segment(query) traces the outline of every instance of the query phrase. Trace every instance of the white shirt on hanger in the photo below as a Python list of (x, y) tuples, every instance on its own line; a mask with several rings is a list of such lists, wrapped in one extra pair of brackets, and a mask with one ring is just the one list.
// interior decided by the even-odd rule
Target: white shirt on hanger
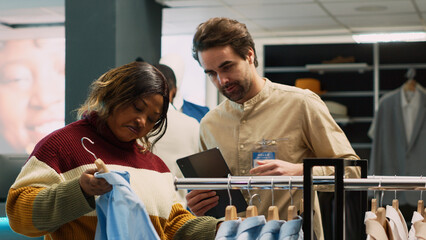
[(402, 93), (401, 96), (401, 104), (405, 129), (406, 135), (407, 145), (409, 144), (411, 139), (412, 133), (417, 116), (419, 111), (420, 105), (420, 100), (421, 100), (419, 92), (420, 91), (419, 84), (416, 84), (416, 87), (415, 91), (405, 91), (404, 88), (401, 88)]
[(412, 224), (409, 232), (408, 239), (409, 240), (417, 240), (416, 233), (414, 225), (415, 222), (422, 221), (424, 219), (422, 215), (416, 211), (414, 211), (411, 222)]
[(406, 240), (408, 237), (408, 228), (407, 228), (405, 220), (400, 211), (396, 209), (389, 205), (387, 205), (386, 208), (386, 217), (389, 218), (390, 226), (395, 240)]

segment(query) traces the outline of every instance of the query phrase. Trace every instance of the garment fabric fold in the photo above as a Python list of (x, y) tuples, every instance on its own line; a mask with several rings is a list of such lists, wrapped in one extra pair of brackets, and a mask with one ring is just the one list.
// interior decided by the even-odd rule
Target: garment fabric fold
[(95, 177), (100, 178), (104, 178), (107, 182), (113, 186), (112, 190), (96, 199), (96, 209), (98, 220), (96, 231), (95, 240), (108, 240), (137, 239), (158, 240), (160, 239), (151, 221), (143, 203), (133, 191), (130, 186), (130, 174), (127, 172), (112, 171), (107, 173), (95, 173)]

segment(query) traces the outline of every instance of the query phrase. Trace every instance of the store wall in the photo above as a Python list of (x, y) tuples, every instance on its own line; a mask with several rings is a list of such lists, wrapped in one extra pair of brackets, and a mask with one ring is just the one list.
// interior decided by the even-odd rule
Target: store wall
[(161, 50), (161, 32), (162, 6), (152, 0), (98, 0), (94, 1), (74, 0), (66, 0), (65, 5), (66, 24), (65, 22), (66, 53), (65, 118), (66, 125), (76, 120), (76, 109), (83, 103), (87, 96), (90, 84), (103, 73), (110, 69), (132, 61), (139, 57), (150, 63), (159, 62)]

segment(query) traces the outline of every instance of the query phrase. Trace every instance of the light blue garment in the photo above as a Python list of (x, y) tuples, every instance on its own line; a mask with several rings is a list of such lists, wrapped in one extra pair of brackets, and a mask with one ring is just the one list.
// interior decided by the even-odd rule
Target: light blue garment
[(258, 240), (276, 240), (279, 238), (280, 230), (282, 226), (285, 222), (284, 220), (271, 220), (266, 223), (262, 229), (260, 234), (259, 235)]
[(236, 219), (238, 220), (233, 220), (222, 222), (218, 231), (217, 232), (215, 239), (216, 240), (232, 240), (236, 239), (237, 232), (240, 224), (241, 224), (242, 221), (241, 218)]
[(288, 221), (283, 224), (280, 230), (279, 239), (282, 240), (303, 240), (304, 236), (302, 228), (302, 219), (299, 215), (298, 218), (293, 220)]
[(122, 172), (112, 171), (108, 173), (96, 173), (95, 177), (100, 178), (104, 178), (107, 182), (113, 186), (113, 190), (99, 197), (96, 201), (96, 209), (98, 220), (96, 231), (95, 240), (103, 240), (142, 239), (153, 240), (160, 239), (151, 221), (143, 203), (141, 201), (131, 188), (129, 183), (130, 177), (128, 172)]
[(237, 240), (256, 240), (266, 222), (265, 216), (263, 215), (259, 215), (261, 216), (250, 217), (244, 220), (239, 226), (239, 228), (237, 232)]

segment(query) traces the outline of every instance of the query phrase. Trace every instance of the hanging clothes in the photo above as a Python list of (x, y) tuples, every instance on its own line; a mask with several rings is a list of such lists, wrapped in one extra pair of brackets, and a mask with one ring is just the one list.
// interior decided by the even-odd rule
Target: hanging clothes
[(237, 234), (237, 240), (256, 240), (260, 233), (263, 227), (266, 223), (266, 220), (264, 215), (259, 215), (261, 216), (257, 216), (246, 218), (239, 226), (239, 228)]
[[(403, 103), (404, 99), (404, 91), (403, 87), (397, 89), (386, 94), (381, 98), (378, 110), (371, 126), (370, 133), (373, 139), (373, 144), (369, 164), (369, 171), (371, 175), (389, 175), (418, 176), (423, 175), (426, 168), (426, 161), (422, 161), (426, 155), (426, 93), (421, 86), (417, 83), (415, 94), (409, 103), (418, 102), (418, 109), (413, 123), (403, 118), (413, 118), (414, 114), (412, 109), (406, 112), (411, 112), (411, 114), (404, 113), (405, 109), (408, 105)], [(407, 205), (416, 206), (418, 198), (417, 193), (416, 192), (402, 192), (398, 198), (400, 205)], [(384, 202), (392, 202), (391, 196), (385, 195)], [(407, 133), (408, 128), (412, 129)], [(408, 140), (407, 136), (410, 136)]]
[(418, 221), (414, 223), (414, 227), (416, 232), (416, 236), (418, 240), (426, 240), (426, 222), (420, 221)]
[(414, 211), (411, 222), (412, 224), (409, 232), (408, 239), (409, 240), (417, 240), (418, 238), (416, 236), (416, 230), (414, 226), (414, 223), (423, 221), (424, 218), (423, 217), (419, 212), (415, 211)]
[(236, 220), (231, 220), (222, 222), (216, 234), (215, 240), (232, 240), (236, 239), (237, 235), (238, 229), (242, 221), (241, 217)]
[(404, 218), (400, 211), (396, 209), (389, 205), (387, 205), (386, 208), (386, 216), (389, 220), (391, 229), (395, 240), (407, 240), (408, 238), (408, 229)]
[(302, 240), (304, 239), (304, 235), (302, 227), (303, 223), (301, 216), (297, 216), (296, 219), (291, 220), (284, 223), (281, 228), (280, 230), (279, 239), (282, 240)]
[(111, 171), (107, 173), (95, 173), (95, 177), (100, 178), (104, 178), (107, 182), (113, 186), (112, 190), (96, 199), (96, 209), (98, 220), (96, 230), (95, 240), (145, 239), (154, 240), (160, 239), (146, 211), (145, 206), (131, 188), (129, 183), (130, 177), (128, 172)]
[[(366, 227), (367, 240), (394, 240), (393, 234), (390, 230), (389, 220), (388, 222), (386, 219), (386, 225), (387, 225), (386, 229), (375, 219), (377, 219), (377, 215), (371, 211), (367, 211), (365, 214), (364, 222)], [(385, 230), (387, 229), (388, 231)]]
[(282, 226), (286, 221), (282, 220), (271, 220), (267, 222), (262, 229), (259, 235), (258, 240), (275, 240), (279, 239), (280, 230)]

